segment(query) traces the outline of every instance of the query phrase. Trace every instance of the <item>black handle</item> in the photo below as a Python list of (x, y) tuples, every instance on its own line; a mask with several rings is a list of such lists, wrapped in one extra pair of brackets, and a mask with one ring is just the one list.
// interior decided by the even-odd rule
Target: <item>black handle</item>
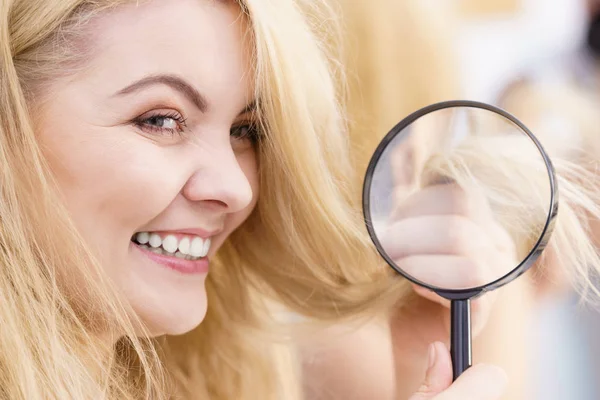
[(470, 367), (472, 362), (471, 353), (471, 328), (470, 305), (470, 300), (451, 300), (451, 345), (450, 349), (453, 367), (453, 380), (456, 380), (464, 371)]

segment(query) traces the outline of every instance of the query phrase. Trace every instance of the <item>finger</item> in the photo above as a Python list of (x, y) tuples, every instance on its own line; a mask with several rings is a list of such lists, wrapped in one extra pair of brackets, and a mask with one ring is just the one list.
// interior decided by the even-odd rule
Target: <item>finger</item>
[(440, 215), (438, 216), (423, 216), (399, 220), (388, 226), (379, 237), (380, 242), (383, 248), (392, 259), (402, 258), (414, 255), (424, 255), (428, 254), (435, 255), (457, 255), (469, 257), (476, 259), (481, 255), (495, 251), (493, 243), (483, 229), (472, 221), (464, 217), (455, 215)]
[(398, 203), (393, 213), (393, 219), (400, 219), (431, 215), (457, 215), (471, 219), (487, 230), (489, 235), (502, 246), (506, 246), (506, 242), (513, 242), (504, 229), (500, 227), (487, 198), (475, 190), (466, 191), (456, 184), (445, 184), (427, 187), (409, 196)]
[(448, 351), (442, 343), (437, 342), (430, 345), (429, 354), (429, 363), (424, 381), (418, 390), (409, 400), (423, 400), (434, 399), (435, 396), (447, 389), (452, 384), (452, 365), (450, 356)]
[(401, 202), (396, 205), (394, 216), (401, 218), (408, 216), (427, 215), (447, 215), (454, 214), (474, 219), (480, 222), (489, 222), (493, 214), (488, 199), (480, 192), (474, 189), (465, 190), (457, 184), (453, 183), (446, 183), (429, 186), (421, 189), (407, 197)]
[[(495, 248), (491, 238), (479, 226), (467, 218), (453, 216), (428, 216), (401, 220), (388, 227), (379, 238), (383, 248), (391, 259), (405, 272), (412, 275), (417, 279), (440, 288), (465, 288), (483, 285), (502, 277), (517, 266), (513, 253)], [(405, 258), (441, 255), (462, 257), (469, 260), (460, 263), (460, 267), (455, 274), (456, 262), (449, 266), (437, 263), (433, 258), (429, 264), (423, 259), (420, 263), (428, 270), (420, 272), (415, 264)], [(445, 276), (451, 278), (448, 282), (449, 286), (439, 279)], [(422, 277), (432, 277), (433, 281), (425, 281)], [(461, 278), (465, 279), (462, 284), (456, 280)], [(402, 262), (406, 263), (407, 268), (400, 266)], [(470, 266), (471, 272), (462, 268)], [(475, 282), (476, 286), (468, 286)]]
[(497, 367), (488, 365), (478, 365), (470, 368), (466, 371), (453, 383), (451, 387), (433, 399), (438, 400), (497, 400), (501, 398), (507, 385), (507, 377), (504, 371)]
[(411, 216), (438, 215), (449, 215), (454, 214), (466, 217), (474, 216), (474, 199), (469, 197), (457, 184), (442, 184), (423, 188), (407, 197), (401, 202), (396, 205), (394, 216), (397, 218), (405, 218)]
[(424, 256), (412, 256), (403, 258), (395, 261), (396, 265), (407, 274), (416, 279), (430, 286), (447, 289), (463, 289), (474, 288), (485, 284), (491, 281), (487, 275), (489, 271), (479, 267), (469, 258), (457, 256), (439, 255), (426, 255)]
[(418, 168), (417, 164), (418, 162), (417, 155), (418, 153), (414, 146), (414, 137), (410, 136), (394, 148), (390, 158), (391, 168), (394, 187), (403, 188), (407, 193), (409, 187), (417, 181)]
[(418, 183), (418, 179), (422, 172), (423, 166), (428, 158), (437, 150), (438, 146), (431, 146), (432, 141), (430, 139), (432, 132), (437, 132), (437, 129), (432, 129), (431, 120), (424, 123), (423, 119), (415, 121), (411, 127), (412, 133), (404, 136), (401, 142), (395, 145), (390, 155), (390, 159), (394, 180), (394, 185), (410, 185)]

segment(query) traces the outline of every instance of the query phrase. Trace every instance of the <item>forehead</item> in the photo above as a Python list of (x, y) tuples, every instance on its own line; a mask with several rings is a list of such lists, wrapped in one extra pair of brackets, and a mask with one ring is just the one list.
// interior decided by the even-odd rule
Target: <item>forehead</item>
[(248, 25), (237, 5), (233, 2), (202, 0), (178, 0), (160, 1), (154, 0), (124, 5), (97, 18), (90, 27), (94, 49), (91, 54), (94, 59), (92, 71), (101, 86), (117, 90), (144, 76), (167, 73), (179, 75), (188, 80), (213, 101), (232, 101), (231, 96), (247, 99), (252, 95), (251, 62), (252, 44), (247, 33)]

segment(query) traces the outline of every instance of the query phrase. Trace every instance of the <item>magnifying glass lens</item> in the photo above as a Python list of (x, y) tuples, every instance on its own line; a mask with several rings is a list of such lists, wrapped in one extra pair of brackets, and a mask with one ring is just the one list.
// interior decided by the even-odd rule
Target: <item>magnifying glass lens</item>
[(528, 129), (514, 117), (492, 106), (471, 102), (449, 102), (430, 106), (411, 115), (397, 125), (383, 140), (373, 156), (366, 175), (363, 196), (364, 213), (370, 235), (380, 254), (393, 269), (414, 283), (429, 289), (452, 301), (452, 341), (454, 345), (455, 378), (470, 365), (469, 301), (487, 291), (493, 290), (511, 281), (526, 271), (540, 254), (549, 240), (557, 210), (556, 181), (552, 164), (538, 141)]
[[(523, 264), (539, 247), (539, 241), (544, 235), (553, 204), (553, 190), (548, 175), (545, 155), (527, 132), (503, 115), (484, 109), (472, 107), (451, 107), (427, 113), (398, 130), (382, 149), (373, 170), (368, 197), (369, 212), (373, 233), (378, 242), (378, 247), (395, 269), (418, 283), (431, 289), (464, 290), (490, 285), (504, 277)], [(465, 247), (465, 251), (491, 252), (493, 247), (504, 247), (512, 262), (495, 263), (492, 259), (485, 268), (468, 266), (469, 253), (461, 258), (459, 247)], [(511, 237), (518, 237), (520, 241), (514, 242)], [(525, 169), (522, 160), (528, 160)]]

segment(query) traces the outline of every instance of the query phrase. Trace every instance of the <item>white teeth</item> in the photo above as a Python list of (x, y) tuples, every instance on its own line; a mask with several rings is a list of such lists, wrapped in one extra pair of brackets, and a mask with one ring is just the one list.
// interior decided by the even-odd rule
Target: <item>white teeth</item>
[(163, 250), (160, 248), (154, 248), (150, 247), (149, 249), (148, 247), (148, 250), (154, 253), (159, 254), (163, 254)]
[(195, 257), (201, 257), (204, 245), (203, 241), (200, 237), (196, 237), (191, 241), (190, 250), (190, 255), (194, 256)]
[(139, 232), (138, 234), (137, 232), (136, 238), (137, 242), (141, 244), (145, 244), (149, 242), (149, 236), (150, 236), (148, 232)]
[(190, 239), (187, 237), (185, 237), (180, 240), (178, 248), (180, 252), (186, 255), (190, 255)]
[(149, 244), (154, 248), (160, 247), (162, 243), (162, 239), (161, 238), (158, 234), (154, 233), (151, 233), (149, 237)]
[(187, 259), (195, 259), (205, 257), (209, 251), (211, 243), (211, 239), (203, 239), (197, 236), (192, 237), (185, 236), (178, 240), (176, 236), (171, 234), (163, 238), (157, 233), (144, 232), (140, 232), (134, 235), (134, 241), (138, 243), (142, 248), (147, 249), (157, 254), (167, 255)]
[(211, 242), (210, 239), (206, 239), (205, 238), (204, 243), (201, 256), (204, 257), (207, 255), (210, 247)]
[(172, 235), (167, 235), (162, 241), (162, 245), (163, 249), (170, 253), (174, 253), (177, 251), (178, 247), (178, 241), (176, 237)]

